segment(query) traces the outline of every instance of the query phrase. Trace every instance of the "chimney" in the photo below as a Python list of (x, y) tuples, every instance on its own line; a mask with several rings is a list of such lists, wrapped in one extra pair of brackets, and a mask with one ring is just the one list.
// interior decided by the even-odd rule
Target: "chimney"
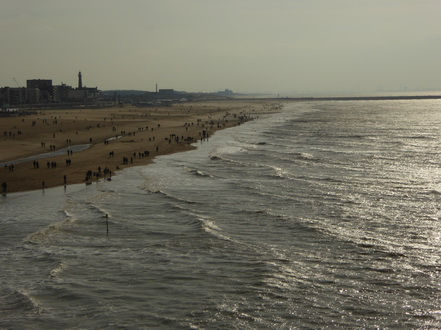
[(81, 70), (78, 75), (78, 89), (82, 89), (83, 88), (82, 83), (82, 77)]

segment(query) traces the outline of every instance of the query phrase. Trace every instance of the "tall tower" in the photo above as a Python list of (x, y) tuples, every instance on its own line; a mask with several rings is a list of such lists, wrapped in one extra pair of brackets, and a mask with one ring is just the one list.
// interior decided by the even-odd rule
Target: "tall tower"
[(82, 89), (83, 88), (82, 83), (82, 77), (81, 70), (78, 75), (78, 89)]

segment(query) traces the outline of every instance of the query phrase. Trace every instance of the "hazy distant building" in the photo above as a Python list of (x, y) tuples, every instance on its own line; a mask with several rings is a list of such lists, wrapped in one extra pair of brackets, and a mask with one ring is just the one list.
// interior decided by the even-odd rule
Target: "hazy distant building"
[(234, 92), (232, 90), (226, 89), (223, 91), (218, 91), (218, 94), (224, 95), (228, 95), (230, 96), (234, 94)]
[(80, 71), (78, 74), (78, 87), (75, 89), (70, 86), (64, 84), (58, 85), (60, 86), (55, 86), (57, 90), (56, 92), (59, 96), (60, 102), (84, 102), (88, 103), (96, 101), (101, 98), (101, 91), (99, 91), (97, 87), (92, 88), (83, 86), (82, 78), (82, 74)]
[(78, 74), (78, 88), (76, 89), (67, 89), (67, 93), (64, 95), (67, 97), (67, 101), (72, 102), (79, 102), (81, 101), (86, 102), (90, 102), (98, 100), (101, 96), (101, 92), (99, 91), (97, 87), (92, 88), (83, 86), (82, 77), (82, 75), (81, 70)]
[(26, 88), (26, 99), (27, 103), (33, 104), (40, 103), (41, 96), (40, 89), (38, 88)]
[(30, 80), (27, 80), (27, 86), (26, 86), (29, 91), (28, 96), (28, 103), (49, 103), (54, 101), (53, 92), (52, 80), (44, 79), (34, 79)]
[(175, 95), (175, 93), (174, 89), (160, 89), (159, 88), (158, 93), (159, 98), (164, 99), (173, 99)]
[(73, 88), (72, 87), (62, 83), (63, 84), (54, 86), (54, 89), (57, 96), (58, 102), (66, 102), (68, 99), (68, 91)]
[(67, 100), (70, 101), (82, 101), (87, 99), (87, 95), (86, 90), (82, 89), (69, 89), (67, 93)]
[(58, 103), (92, 103), (103, 98), (97, 87), (93, 88), (90, 88), (83, 86), (82, 77), (82, 73), (78, 72), (78, 88), (73, 88), (65, 84), (57, 85), (52, 85), (52, 80), (46, 79), (28, 79), (26, 87), (11, 88), (9, 87), (0, 88), (0, 107), (6, 107), (13, 105), (37, 104)]
[(7, 107), (11, 105), (19, 105), (27, 103), (26, 98), (26, 88), (22, 87), (15, 88), (5, 87), (3, 89), (2, 87), (0, 94), (1, 102), (3, 107)]

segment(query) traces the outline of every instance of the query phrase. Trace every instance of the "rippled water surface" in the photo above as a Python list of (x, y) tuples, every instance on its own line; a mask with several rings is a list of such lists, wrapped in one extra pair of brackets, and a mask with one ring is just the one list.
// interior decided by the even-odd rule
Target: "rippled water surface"
[(78, 185), (20, 194), (11, 194), (0, 199), (1, 214), (0, 225), (0, 328), (223, 328), (234, 329), (307, 327), (311, 328), (334, 327), (441, 327), (440, 272), (440, 227), (441, 171), (440, 166), (441, 104), (439, 100), (382, 101), (301, 102), (286, 104), (281, 113), (266, 115), (242, 126), (221, 131), (194, 151), (159, 158), (154, 165), (126, 170), (111, 181), (88, 186)]

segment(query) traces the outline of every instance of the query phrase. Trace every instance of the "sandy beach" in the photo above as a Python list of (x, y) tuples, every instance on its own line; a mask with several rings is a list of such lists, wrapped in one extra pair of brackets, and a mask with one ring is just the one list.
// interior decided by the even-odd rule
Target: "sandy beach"
[(120, 170), (130, 166), (146, 165), (152, 162), (155, 156), (188, 150), (194, 148), (193, 143), (204, 143), (216, 130), (234, 126), (255, 118), (261, 114), (276, 110), (280, 105), (259, 100), (253, 101), (230, 100), (207, 102), (187, 102), (168, 107), (141, 107), (128, 106), (99, 109), (37, 110), (29, 111), (24, 115), (0, 118), (0, 180), (3, 193), (8, 193), (48, 188), (58, 186), (81, 183), (89, 184), (98, 180), (108, 180)]

